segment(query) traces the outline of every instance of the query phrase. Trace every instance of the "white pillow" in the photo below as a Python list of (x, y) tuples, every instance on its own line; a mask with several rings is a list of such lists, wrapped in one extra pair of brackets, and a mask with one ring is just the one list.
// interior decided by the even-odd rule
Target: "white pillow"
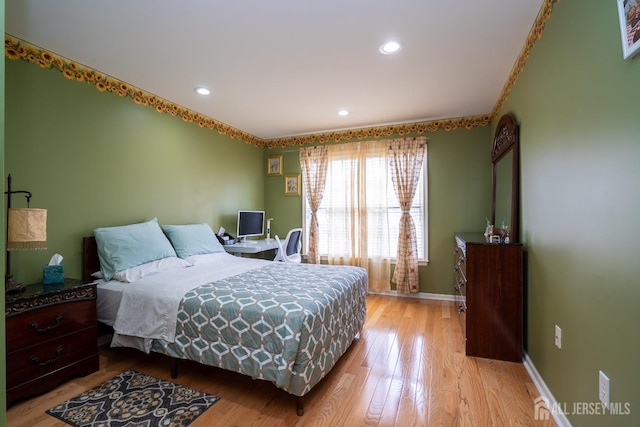
[(146, 276), (157, 274), (165, 271), (193, 266), (193, 264), (183, 259), (176, 257), (167, 257), (162, 259), (143, 264), (138, 266), (119, 271), (114, 274), (113, 279), (123, 282), (128, 283), (138, 280)]
[(229, 255), (225, 252), (221, 253), (210, 253), (206, 254), (192, 255), (183, 259), (193, 265), (197, 265), (209, 263), (213, 262), (221, 258)]

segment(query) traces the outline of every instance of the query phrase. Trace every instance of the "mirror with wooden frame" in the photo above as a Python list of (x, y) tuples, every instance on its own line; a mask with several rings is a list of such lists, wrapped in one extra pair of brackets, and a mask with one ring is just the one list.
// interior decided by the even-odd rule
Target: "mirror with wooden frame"
[(499, 120), (493, 141), (492, 156), (493, 174), (492, 209), (491, 223), (494, 224), (494, 229), (499, 232), (506, 225), (509, 229), (510, 243), (518, 242), (519, 172), (519, 127), (514, 117), (509, 114), (505, 114)]

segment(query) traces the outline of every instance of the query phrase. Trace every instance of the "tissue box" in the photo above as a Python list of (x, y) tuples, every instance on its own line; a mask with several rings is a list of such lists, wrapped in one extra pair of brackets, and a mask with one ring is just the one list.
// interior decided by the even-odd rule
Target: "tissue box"
[(58, 284), (64, 282), (64, 265), (47, 265), (43, 267), (43, 284)]

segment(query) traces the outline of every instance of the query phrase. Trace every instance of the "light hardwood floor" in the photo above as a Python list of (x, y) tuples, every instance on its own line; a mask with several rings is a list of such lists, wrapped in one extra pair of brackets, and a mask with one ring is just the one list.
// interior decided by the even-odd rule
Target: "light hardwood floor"
[[(193, 426), (486, 426), (554, 426), (553, 421), (537, 421), (534, 416), (534, 401), (539, 394), (522, 364), (466, 357), (460, 323), (453, 303), (369, 295), (367, 320), (359, 340), (355, 341), (331, 372), (304, 398), (305, 412), (301, 418), (296, 415), (294, 398), (269, 383), (219, 369), (181, 361), (179, 375), (175, 382), (220, 396), (221, 400), (194, 421)], [(65, 426), (65, 424), (48, 415), (44, 411), (128, 369), (133, 369), (161, 378), (170, 379), (170, 360), (160, 355), (147, 355), (131, 349), (111, 349), (106, 346), (100, 348), (100, 371), (88, 376), (69, 381), (49, 393), (15, 404), (7, 410), (7, 426)]]

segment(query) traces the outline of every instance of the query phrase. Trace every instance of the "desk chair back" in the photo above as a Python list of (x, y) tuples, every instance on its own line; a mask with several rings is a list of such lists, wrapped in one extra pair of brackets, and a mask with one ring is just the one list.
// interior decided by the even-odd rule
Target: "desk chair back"
[(276, 234), (275, 238), (278, 244), (278, 251), (273, 261), (294, 262), (301, 262), (301, 238), (302, 228), (297, 228), (289, 231), (284, 242), (282, 242)]

